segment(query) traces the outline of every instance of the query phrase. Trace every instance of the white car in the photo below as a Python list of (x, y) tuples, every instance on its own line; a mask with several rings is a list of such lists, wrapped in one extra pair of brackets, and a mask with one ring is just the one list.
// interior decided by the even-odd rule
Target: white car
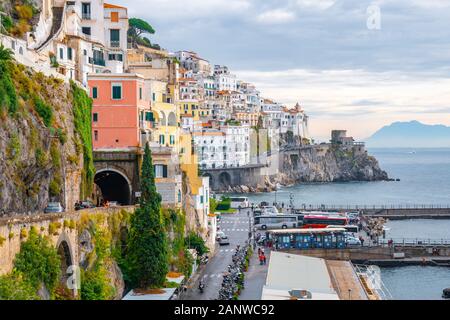
[(216, 241), (220, 241), (218, 240), (223, 236), (225, 236), (225, 233), (221, 231), (218, 231), (216, 234)]
[(275, 215), (279, 214), (279, 212), (276, 207), (272, 206), (265, 206), (267, 207), (262, 207), (261, 209), (263, 213), (263, 215)]
[(361, 242), (358, 238), (354, 237), (346, 237), (346, 241), (345, 239), (347, 245), (354, 246), (361, 246)]

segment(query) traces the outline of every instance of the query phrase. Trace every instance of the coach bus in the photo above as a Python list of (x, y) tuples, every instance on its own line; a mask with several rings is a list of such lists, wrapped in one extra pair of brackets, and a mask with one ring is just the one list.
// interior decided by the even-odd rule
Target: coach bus
[(231, 200), (231, 204), (230, 206), (232, 209), (247, 208), (250, 206), (249, 203), (249, 201), (247, 197), (231, 197), (230, 200)]
[(254, 218), (254, 227), (260, 230), (277, 229), (290, 229), (299, 227), (298, 219), (297, 215), (263, 215)]
[(349, 224), (349, 220), (348, 218), (344, 216), (316, 215), (308, 215), (303, 217), (303, 223), (302, 228), (305, 229), (312, 229), (325, 228), (330, 225), (335, 226), (341, 226), (341, 227), (345, 226)]

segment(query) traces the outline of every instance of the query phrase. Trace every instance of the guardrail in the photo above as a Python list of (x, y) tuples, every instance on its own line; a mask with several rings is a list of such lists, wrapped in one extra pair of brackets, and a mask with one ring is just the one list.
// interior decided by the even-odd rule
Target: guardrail
[(450, 209), (450, 204), (401, 204), (379, 205), (332, 205), (326, 204), (328, 205), (322, 204), (303, 204), (297, 209), (310, 210), (375, 210), (398, 209)]
[(450, 246), (450, 239), (434, 239), (414, 238), (396, 238), (392, 239), (381, 239), (378, 240), (378, 244), (382, 246), (390, 246), (390, 241), (392, 240), (392, 245), (397, 246)]

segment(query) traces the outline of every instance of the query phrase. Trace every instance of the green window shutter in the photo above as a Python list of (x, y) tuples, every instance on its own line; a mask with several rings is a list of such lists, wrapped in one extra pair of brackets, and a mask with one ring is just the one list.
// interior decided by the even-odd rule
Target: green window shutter
[(122, 92), (121, 88), (122, 90), (121, 86), (113, 86), (113, 99), (121, 99), (122, 97), (121, 90)]
[(97, 99), (98, 95), (98, 91), (97, 87), (93, 87), (92, 91), (92, 95), (93, 99)]
[(145, 120), (148, 121), (155, 121), (155, 119), (153, 117), (153, 112), (146, 112), (145, 115)]
[(160, 135), (159, 138), (159, 143), (162, 145), (164, 145), (165, 141), (165, 136), (164, 135)]

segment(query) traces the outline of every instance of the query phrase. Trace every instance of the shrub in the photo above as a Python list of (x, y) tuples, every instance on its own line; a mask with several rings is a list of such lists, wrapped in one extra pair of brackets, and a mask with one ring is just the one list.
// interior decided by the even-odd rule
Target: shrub
[(22, 242), (20, 252), (16, 255), (14, 263), (15, 270), (23, 274), (33, 287), (37, 290), (43, 282), (51, 295), (57, 284), (60, 274), (60, 258), (55, 248), (51, 245), (47, 239), (31, 231), (28, 241)]
[(37, 148), (35, 154), (36, 160), (36, 164), (40, 167), (44, 167), (47, 163), (48, 159), (47, 156), (41, 148)]
[(51, 124), (53, 120), (53, 113), (52, 108), (39, 98), (40, 97), (35, 97), (34, 100), (35, 109), (36, 111), (43, 121), (46, 127), (50, 127)]
[(30, 282), (25, 280), (23, 276), (20, 273), (16, 272), (8, 275), (0, 276), (0, 300), (41, 300), (37, 294), (35, 289)]
[(205, 242), (202, 237), (192, 232), (186, 237), (185, 242), (188, 247), (189, 248), (194, 249), (196, 250), (198, 255), (201, 256), (209, 252), (209, 249), (206, 247)]
[(21, 146), (19, 138), (17, 134), (12, 134), (12, 135), (7, 147), (7, 154), (8, 158), (14, 161), (15, 161), (19, 158), (21, 149)]
[(49, 189), (49, 194), (51, 197), (55, 197), (60, 195), (61, 193), (61, 188), (62, 180), (60, 175), (58, 174), (57, 174), (52, 178), (54, 179), (50, 182)]
[(231, 199), (229, 198), (223, 198), (219, 204), (217, 206), (216, 210), (225, 211), (229, 210), (231, 207)]

